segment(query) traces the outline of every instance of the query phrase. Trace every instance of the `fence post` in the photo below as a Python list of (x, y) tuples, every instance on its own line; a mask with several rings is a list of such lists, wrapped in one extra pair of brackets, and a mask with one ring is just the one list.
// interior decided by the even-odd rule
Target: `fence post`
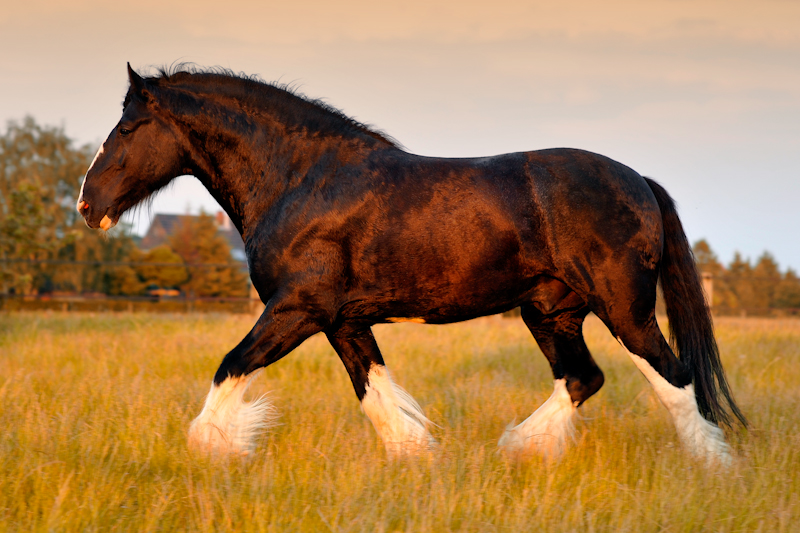
[(702, 281), (703, 289), (707, 305), (710, 310), (713, 309), (713, 274), (709, 272), (702, 272)]

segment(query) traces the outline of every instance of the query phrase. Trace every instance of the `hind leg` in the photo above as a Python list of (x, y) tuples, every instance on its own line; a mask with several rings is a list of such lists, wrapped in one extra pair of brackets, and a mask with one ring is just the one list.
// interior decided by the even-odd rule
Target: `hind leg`
[(613, 330), (619, 342), (626, 350), (630, 358), (652, 385), (657, 395), (672, 417), (680, 440), (690, 453), (709, 462), (718, 461), (725, 465), (730, 463), (729, 445), (725, 441), (723, 432), (718, 426), (708, 421), (700, 414), (690, 373), (683, 363), (676, 358), (658, 327), (654, 315), (643, 327), (635, 327), (630, 321)]
[(588, 309), (582, 300), (572, 293), (559, 303), (559, 310), (550, 310), (546, 313), (534, 305), (522, 306), (522, 317), (550, 364), (554, 378), (554, 391), (550, 398), (526, 420), (514, 428), (507, 429), (499, 442), (500, 446), (513, 453), (538, 453), (547, 456), (558, 456), (564, 451), (573, 431), (572, 418), (577, 408), (602, 387), (604, 380), (603, 374), (592, 358), (582, 336), (582, 325)]
[(592, 309), (604, 322), (627, 351), (631, 359), (650, 382), (660, 400), (671, 414), (680, 440), (690, 453), (698, 457), (726, 464), (730, 462), (729, 447), (720, 428), (705, 419), (700, 413), (689, 367), (676, 357), (660, 330), (655, 315), (655, 307), (657, 272), (653, 269), (643, 269), (635, 259), (626, 264), (624, 258), (617, 261), (623, 267), (616, 271), (609, 271), (614, 276), (603, 282), (596, 280), (597, 291), (606, 290), (590, 299), (594, 302)]

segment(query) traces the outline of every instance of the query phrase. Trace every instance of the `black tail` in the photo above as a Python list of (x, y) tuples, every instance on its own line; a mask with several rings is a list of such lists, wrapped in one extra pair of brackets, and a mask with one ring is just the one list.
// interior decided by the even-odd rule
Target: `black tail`
[(644, 178), (654, 194), (661, 211), (664, 231), (664, 247), (660, 267), (660, 275), (669, 324), (671, 343), (681, 361), (686, 365), (692, 374), (699, 411), (709, 421), (730, 426), (732, 420), (731, 413), (746, 427), (747, 421), (735, 403), (725, 376), (714, 335), (710, 310), (706, 302), (692, 253), (671, 197), (659, 184), (648, 178)]

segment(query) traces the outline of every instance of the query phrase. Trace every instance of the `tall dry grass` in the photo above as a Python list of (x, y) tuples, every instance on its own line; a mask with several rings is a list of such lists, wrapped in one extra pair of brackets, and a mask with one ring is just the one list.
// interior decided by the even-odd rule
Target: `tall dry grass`
[(193, 316), (20, 314), (0, 316), (0, 530), (5, 531), (696, 531), (797, 531), (800, 527), (800, 320), (719, 319), (716, 330), (734, 393), (752, 424), (751, 431), (729, 433), (736, 460), (730, 470), (707, 469), (682, 452), (668, 416), (643, 378), (597, 319), (587, 321), (585, 332), (589, 346), (606, 375), (606, 386), (580, 410), (576, 443), (559, 463), (509, 461), (497, 453), (496, 442), (507, 423), (527, 417), (553, 390), (549, 367), (519, 319), (488, 318), (450, 326), (393, 325), (375, 328), (376, 337), (397, 380), (418, 399), (433, 422), (440, 448), (429, 457), (391, 462), (358, 404), (346, 372), (323, 336), (312, 338), (288, 357), (262, 372), (252, 394), (269, 391), (282, 415), (281, 425), (261, 439), (257, 453), (248, 460), (192, 457), (186, 449), (186, 429), (200, 408), (220, 358), (250, 329), (252, 319), (234, 316)]

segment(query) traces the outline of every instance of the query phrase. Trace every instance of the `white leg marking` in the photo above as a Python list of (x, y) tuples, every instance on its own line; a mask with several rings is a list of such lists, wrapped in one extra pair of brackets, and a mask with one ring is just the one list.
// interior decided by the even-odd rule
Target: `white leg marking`
[(673, 386), (663, 377), (643, 358), (628, 351), (620, 338), (617, 339), (626, 351), (631, 359), (652, 385), (661, 402), (668, 410), (673, 418), (679, 438), (685, 447), (694, 455), (710, 462), (718, 461), (722, 464), (728, 466), (731, 461), (729, 446), (725, 440), (723, 431), (717, 426), (703, 418), (698, 409), (693, 383), (681, 388)]
[(426, 426), (431, 423), (424, 415), (419, 405), (411, 395), (394, 382), (385, 366), (373, 364), (370, 369), (366, 386), (366, 392), (362, 400), (362, 409), (369, 418), (385, 445), (390, 455), (412, 454), (431, 448), (435, 443)]
[(233, 378), (229, 377), (219, 385), (213, 383), (201, 413), (192, 423), (189, 430), (189, 447), (209, 452), (226, 453), (235, 453), (246, 455), (254, 450), (256, 437), (264, 429), (273, 426), (277, 415), (272, 404), (263, 396), (249, 403), (243, 402), (243, 396), (251, 381), (260, 371), (256, 371), (247, 376)]
[(566, 449), (568, 440), (572, 438), (574, 431), (572, 419), (576, 409), (575, 402), (573, 402), (566, 387), (566, 379), (556, 379), (554, 383), (554, 391), (547, 401), (529, 417), (516, 427), (509, 426), (499, 441), (497, 446), (504, 447), (506, 451), (518, 454), (537, 453), (552, 458), (560, 456)]

